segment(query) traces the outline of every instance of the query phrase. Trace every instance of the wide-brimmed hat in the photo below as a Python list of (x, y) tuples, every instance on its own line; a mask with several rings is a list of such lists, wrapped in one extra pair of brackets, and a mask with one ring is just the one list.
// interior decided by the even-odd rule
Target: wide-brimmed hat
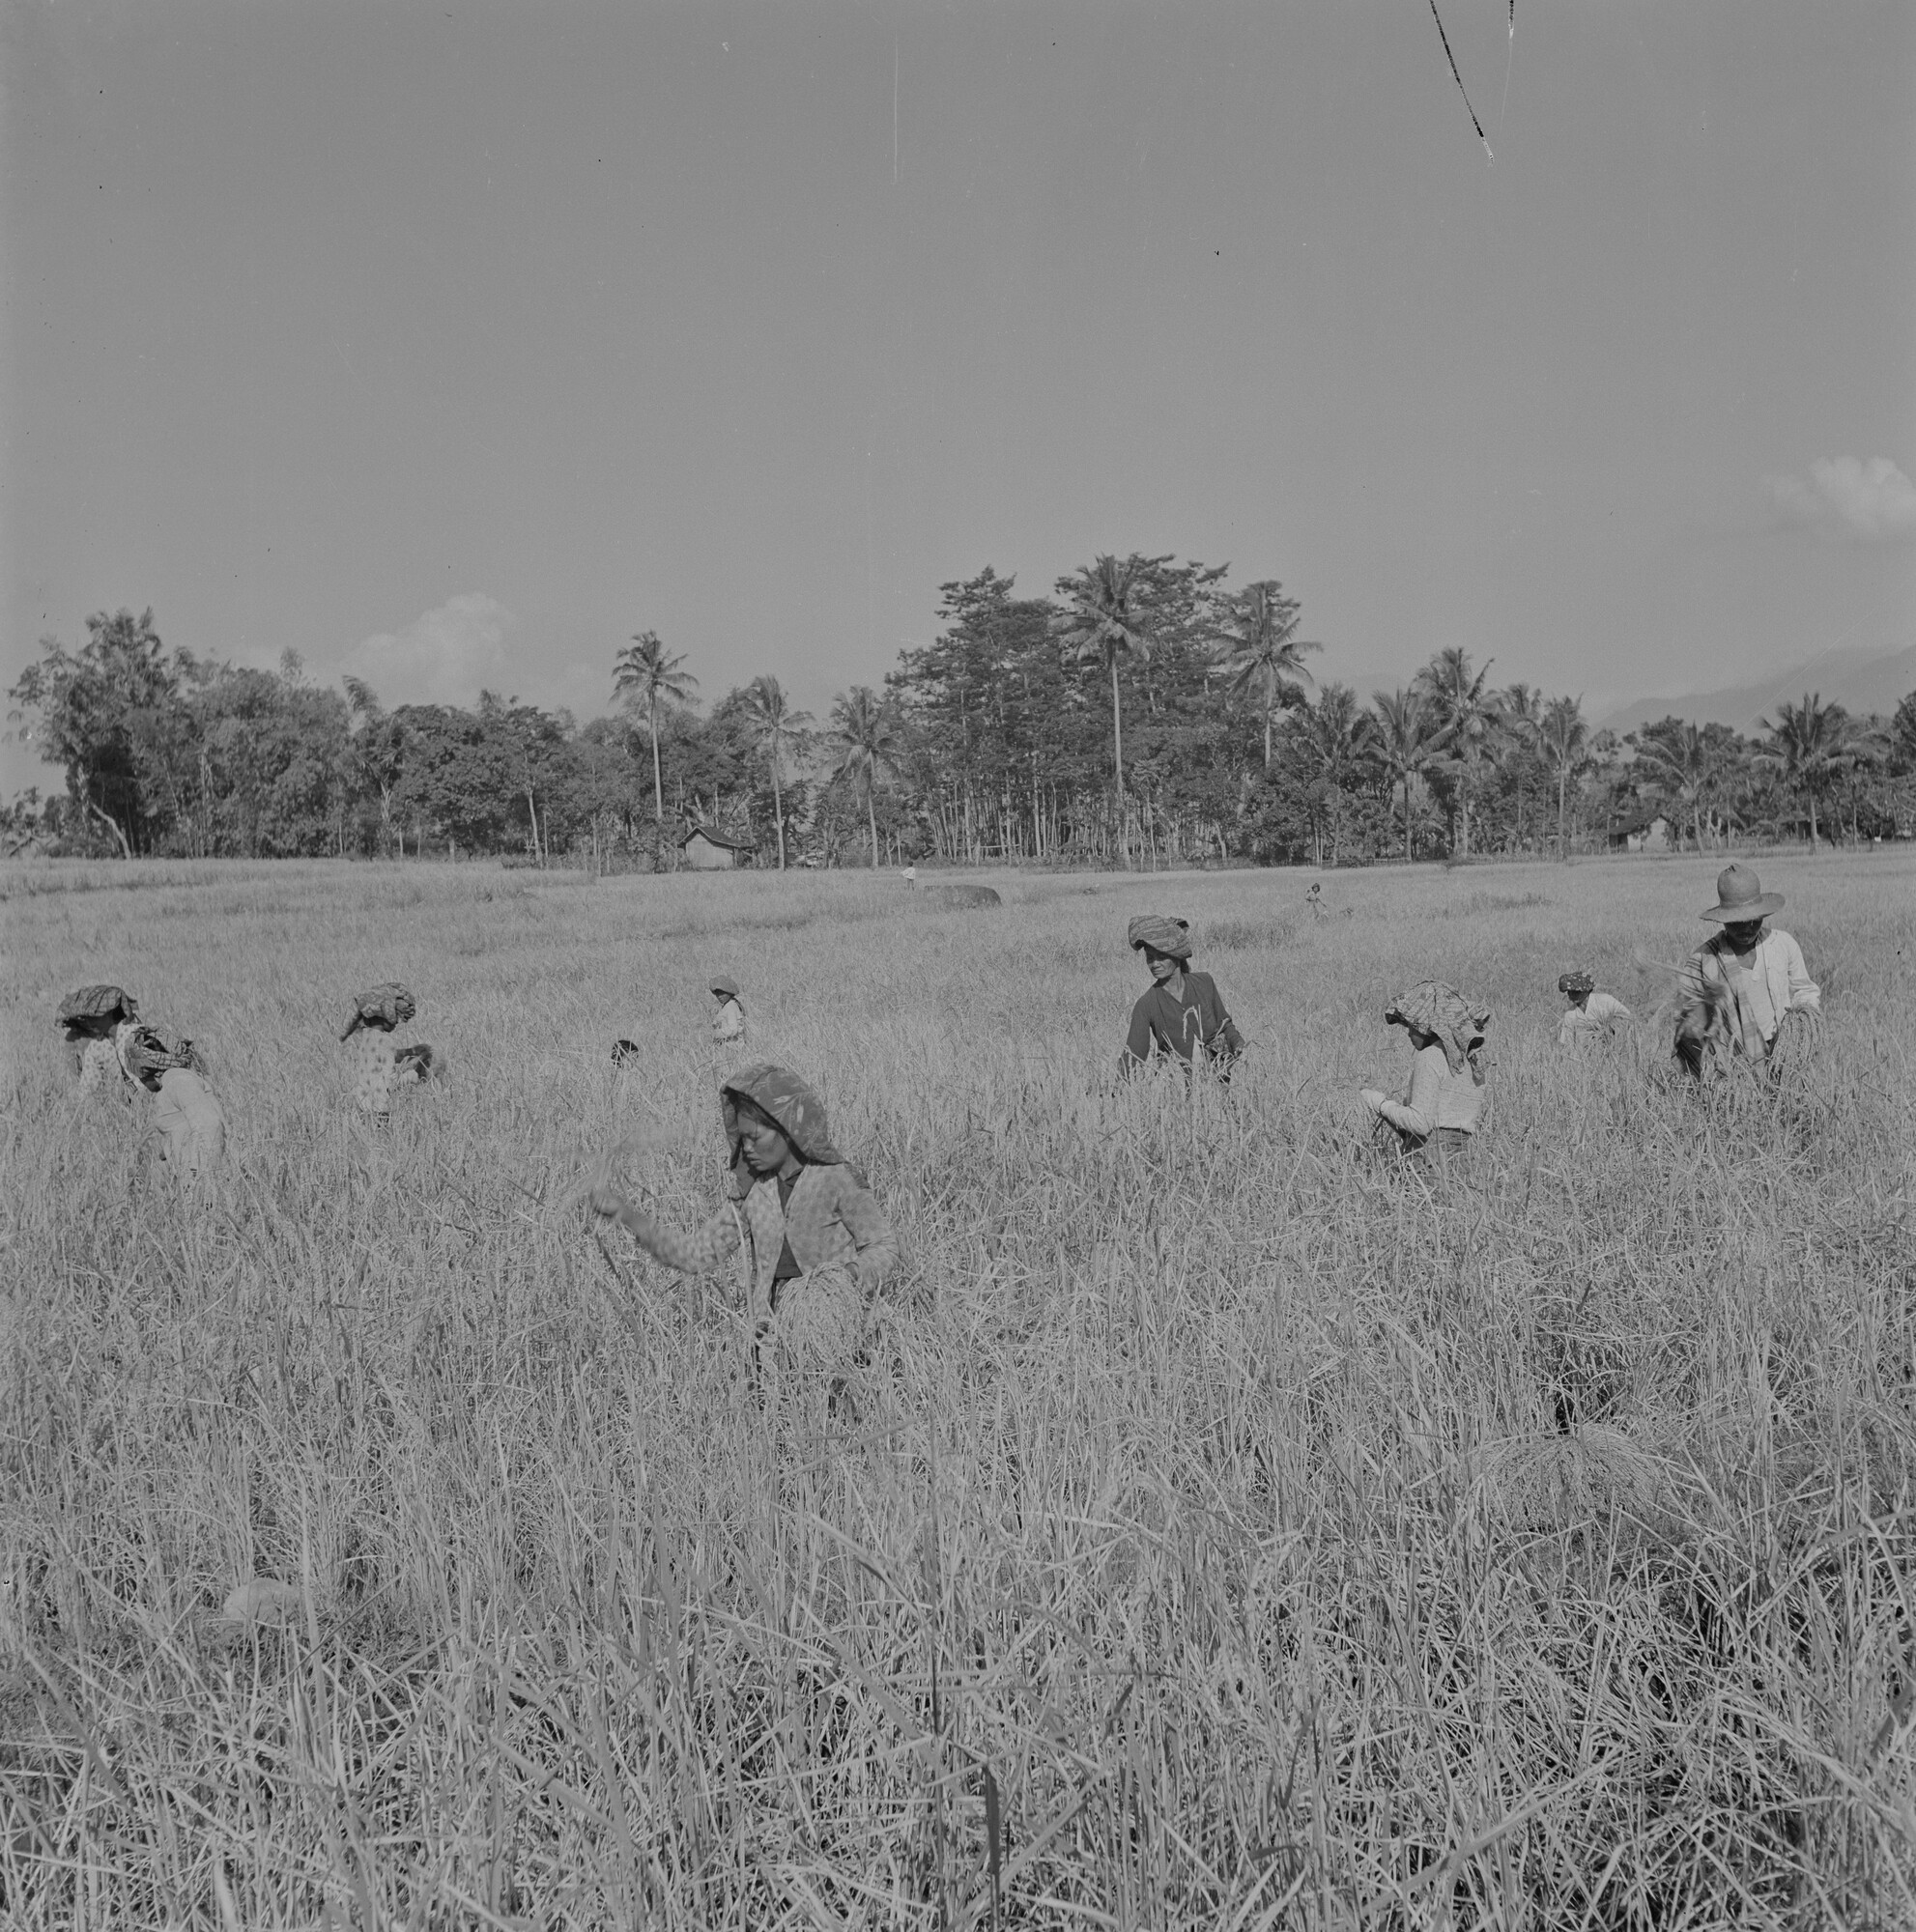
[(1762, 893), (1759, 876), (1754, 868), (1733, 862), (1720, 872), (1717, 883), (1718, 903), (1700, 914), (1702, 919), (1726, 924), (1753, 922), (1769, 917), (1782, 909), (1786, 902), (1783, 895)]
[(714, 995), (729, 999), (737, 1000), (740, 996), (740, 990), (736, 980), (725, 974), (713, 978), (709, 983), (709, 989)]
[(1192, 951), (1187, 920), (1148, 913), (1133, 917), (1129, 921), (1127, 932), (1128, 945), (1134, 950), (1146, 948), (1161, 955), (1180, 960), (1188, 960)]

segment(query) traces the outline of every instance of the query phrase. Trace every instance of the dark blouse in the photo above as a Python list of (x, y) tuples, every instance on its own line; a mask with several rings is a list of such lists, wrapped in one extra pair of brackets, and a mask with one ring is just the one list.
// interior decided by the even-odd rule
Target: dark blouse
[(1127, 1072), (1162, 1051), (1189, 1063), (1200, 1046), (1213, 1063), (1227, 1065), (1243, 1052), (1243, 1040), (1226, 1010), (1211, 975), (1187, 969), (1182, 997), (1176, 999), (1161, 985), (1155, 983), (1135, 1002), (1120, 1067)]

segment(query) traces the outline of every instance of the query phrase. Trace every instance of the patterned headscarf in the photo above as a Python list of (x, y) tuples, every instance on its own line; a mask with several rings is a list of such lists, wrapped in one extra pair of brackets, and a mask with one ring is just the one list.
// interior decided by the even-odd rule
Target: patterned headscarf
[(710, 992), (717, 996), (734, 1001), (740, 1001), (740, 990), (736, 981), (729, 976), (720, 975), (711, 980), (709, 987)]
[(722, 1111), (726, 1134), (731, 1150), (734, 1180), (748, 1184), (754, 1178), (744, 1163), (738, 1103), (747, 1100), (772, 1120), (806, 1163), (816, 1165), (844, 1165), (844, 1158), (831, 1143), (823, 1101), (804, 1080), (785, 1067), (757, 1063), (727, 1081), (722, 1090)]
[(1190, 959), (1192, 948), (1187, 920), (1148, 913), (1131, 918), (1127, 928), (1128, 945), (1134, 950), (1146, 947), (1160, 954), (1183, 961)]
[(1593, 976), (1587, 970), (1578, 969), (1561, 975), (1557, 982), (1559, 993), (1587, 995), (1594, 990), (1595, 983)]
[(1418, 982), (1391, 1004), (1385, 1013), (1386, 1022), (1431, 1036), (1441, 1044), (1452, 1074), (1462, 1071), (1467, 1063), (1478, 1073), (1476, 1056), (1483, 1043), (1491, 1013), (1445, 982), (1427, 980)]
[(382, 1024), (387, 1031), (414, 1018), (416, 1009), (414, 997), (406, 987), (395, 982), (384, 982), (359, 993), (356, 999), (341, 1036), (342, 1040), (350, 1037), (363, 1026)]
[(204, 1071), (204, 1063), (192, 1041), (183, 1037), (170, 1044), (157, 1030), (143, 1023), (124, 1025), (116, 1034), (115, 1044), (121, 1065), (129, 1080), (151, 1089), (157, 1089), (161, 1074), (176, 1067)]
[(67, 1029), (70, 1037), (93, 1029), (91, 1023), (134, 1019), (138, 1010), (135, 998), (118, 985), (100, 983), (82, 987), (68, 995), (59, 1006), (56, 1022)]

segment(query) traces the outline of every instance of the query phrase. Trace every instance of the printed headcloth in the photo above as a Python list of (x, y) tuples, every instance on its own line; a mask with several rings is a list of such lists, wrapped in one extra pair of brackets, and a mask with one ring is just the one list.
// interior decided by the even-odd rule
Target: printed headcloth
[(170, 1044), (157, 1030), (141, 1022), (121, 1028), (114, 1041), (121, 1065), (129, 1080), (149, 1088), (156, 1086), (161, 1073), (174, 1068), (203, 1069), (203, 1064), (191, 1039), (182, 1038)]
[(1428, 980), (1417, 982), (1386, 1009), (1386, 1022), (1433, 1036), (1442, 1046), (1452, 1074), (1460, 1072), (1483, 1043), (1491, 1012), (1445, 982)]
[(1182, 960), (1188, 960), (1192, 950), (1187, 921), (1158, 914), (1144, 914), (1130, 919), (1127, 930), (1128, 945), (1133, 950), (1146, 947), (1162, 955)]
[(742, 1162), (739, 1101), (748, 1100), (773, 1121), (806, 1162), (816, 1165), (841, 1165), (843, 1158), (831, 1142), (824, 1104), (809, 1084), (788, 1069), (769, 1064), (756, 1064), (727, 1081), (721, 1092), (724, 1127), (732, 1152), (734, 1173), (741, 1171)]
[(1561, 975), (1557, 982), (1559, 991), (1565, 994), (1588, 994), (1594, 990), (1595, 984), (1593, 975), (1587, 970), (1577, 969)]
[(415, 998), (406, 987), (396, 982), (384, 982), (357, 994), (341, 1036), (342, 1039), (349, 1038), (363, 1026), (380, 1024), (388, 1030), (413, 1019), (416, 1010)]
[(82, 987), (69, 994), (60, 1004), (56, 1022), (63, 1025), (122, 1017), (132, 1020), (137, 1014), (137, 1003), (133, 996), (118, 985), (101, 983)]

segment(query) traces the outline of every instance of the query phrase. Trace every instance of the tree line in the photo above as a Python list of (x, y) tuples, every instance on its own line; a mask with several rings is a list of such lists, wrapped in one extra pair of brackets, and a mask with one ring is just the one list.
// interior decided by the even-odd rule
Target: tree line
[(1315, 682), (1299, 602), (1270, 578), (1231, 587), (1226, 567), (1139, 554), (1101, 556), (1034, 599), (990, 568), (942, 586), (937, 636), (902, 652), (881, 690), (853, 686), (821, 723), (792, 706), (776, 675), (762, 675), (701, 707), (696, 678), (654, 632), (640, 632), (611, 661), (608, 714), (586, 722), (485, 692), (474, 706), (386, 705), (363, 680), (319, 685), (290, 652), (274, 672), (232, 666), (162, 644), (152, 611), (94, 614), (77, 648), (49, 638), (11, 692), (11, 723), (67, 778), (64, 796), (21, 795), (0, 816), (8, 849), (190, 856), (518, 854), (529, 861), (672, 867), (690, 829), (701, 826), (765, 866), (910, 863), (1152, 865), (1202, 862), (1346, 863), (1606, 850), (1664, 821), (1671, 841), (1708, 850), (1735, 838), (1872, 838), (1916, 828), (1916, 693), (1889, 719), (1856, 719), (1813, 693), (1778, 705), (1756, 735), (1668, 718), (1621, 737), (1591, 728), (1578, 698), (1491, 680), (1492, 664), (1442, 649), (1402, 688), (1362, 698), (1346, 684)]

